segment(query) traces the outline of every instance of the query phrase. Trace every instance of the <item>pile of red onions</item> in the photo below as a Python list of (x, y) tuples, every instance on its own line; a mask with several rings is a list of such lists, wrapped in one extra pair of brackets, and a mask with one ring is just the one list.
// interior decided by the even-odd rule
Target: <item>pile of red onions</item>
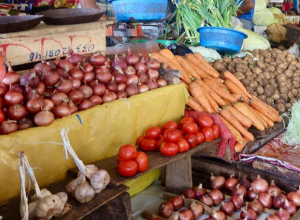
[(47, 62), (44, 61), (35, 65), (33, 70), (26, 72), (21, 75), (15, 72), (9, 63), (5, 63), (8, 71), (0, 83), (0, 110), (2, 110), (6, 120), (0, 123), (0, 134), (7, 134), (34, 126), (47, 126), (54, 122), (55, 118), (60, 118), (68, 116), (78, 111), (85, 110), (104, 103), (111, 102), (120, 98), (125, 98), (152, 90), (157, 88), (166, 86), (167, 82), (163, 79), (159, 79), (158, 69), (160, 68), (160, 63), (155, 60), (148, 60), (141, 55), (137, 56), (129, 50), (127, 55), (116, 55), (113, 62), (108, 58), (97, 52), (88, 56), (74, 53), (71, 50), (66, 58)]

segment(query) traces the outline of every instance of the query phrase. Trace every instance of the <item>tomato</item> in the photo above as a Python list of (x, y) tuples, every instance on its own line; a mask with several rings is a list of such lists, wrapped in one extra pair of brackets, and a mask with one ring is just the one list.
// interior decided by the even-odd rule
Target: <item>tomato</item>
[(159, 127), (155, 126), (148, 128), (145, 133), (145, 138), (150, 139), (155, 139), (159, 137), (160, 134), (161, 136), (161, 129)]
[(219, 138), (220, 134), (220, 128), (217, 124), (213, 124), (211, 128), (213, 129), (214, 136), (214, 140), (215, 139)]
[(214, 140), (214, 133), (212, 128), (208, 127), (207, 127), (203, 129), (202, 132), (204, 136), (205, 142), (210, 142)]
[(146, 154), (147, 153), (142, 152), (138, 152), (137, 156), (134, 160), (137, 162), (138, 166), (138, 171), (141, 172), (145, 172), (148, 168), (148, 158)]
[(196, 133), (197, 139), (197, 144), (201, 144), (204, 140), (205, 138), (202, 132), (198, 132)]
[(178, 141), (177, 143), (179, 150), (177, 151), (181, 152), (179, 153), (184, 152), (189, 150), (189, 145), (187, 141), (185, 139), (181, 138), (180, 139), (179, 143)]
[(196, 123), (188, 122), (189, 123), (185, 123), (182, 127), (182, 131), (186, 133), (197, 133), (198, 131), (198, 127)]
[(1, 108), (0, 111), (0, 124), (5, 120), (5, 116), (3, 111), (2, 110)]
[(164, 138), (161, 134), (157, 140), (157, 145), (156, 146), (157, 150), (160, 150), (161, 145), (164, 141)]
[(211, 127), (213, 125), (213, 121), (211, 117), (206, 115), (204, 115), (199, 118), (199, 122), (198, 122), (201, 127), (203, 128), (207, 127)]
[(136, 142), (137, 146), (139, 146), (140, 148), (142, 140), (146, 139), (145, 138), (145, 136), (141, 135), (143, 136), (138, 137), (137, 141)]
[(157, 141), (153, 139), (145, 139), (141, 142), (141, 146), (140, 148), (145, 151), (154, 151), (156, 149)]
[(121, 146), (119, 150), (119, 154), (118, 154), (120, 158), (127, 160), (130, 159), (134, 159), (137, 155), (137, 149), (134, 145), (128, 144)]
[(173, 156), (177, 154), (178, 152), (178, 148), (177, 144), (170, 142), (164, 142), (161, 147), (160, 149), (160, 153), (165, 156)]
[(123, 161), (125, 160), (123, 159), (118, 156), (116, 161), (118, 164), (122, 162)]
[(178, 142), (180, 139), (181, 134), (179, 130), (171, 129), (167, 129), (164, 133), (164, 137), (165, 141), (172, 142)]
[(120, 175), (121, 173), (121, 175), (126, 177), (130, 177), (134, 175), (135, 175), (138, 170), (138, 165), (136, 161), (132, 160), (126, 160), (122, 162), (118, 165), (118, 171)]
[(168, 129), (176, 129), (174, 130), (178, 129), (178, 124), (174, 121), (170, 121), (165, 123), (164, 124), (162, 127), (162, 132), (163, 132)]
[(184, 134), (182, 130), (178, 130), (180, 133), (180, 137), (183, 138), (184, 136)]
[(197, 142), (198, 140), (197, 135), (192, 133), (187, 133), (189, 134), (186, 134), (184, 138), (188, 143), (190, 148), (193, 148), (197, 146)]
[(185, 123), (190, 122), (195, 122), (193, 118), (191, 117), (183, 117), (185, 118), (181, 119), (180, 124), (182, 127)]

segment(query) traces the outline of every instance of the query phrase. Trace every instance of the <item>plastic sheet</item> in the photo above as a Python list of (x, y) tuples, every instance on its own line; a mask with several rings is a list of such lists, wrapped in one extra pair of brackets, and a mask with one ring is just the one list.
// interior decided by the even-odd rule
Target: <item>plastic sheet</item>
[[(72, 115), (62, 119), (57, 120), (48, 127), (38, 127), (16, 132), (9, 135), (1, 136), (0, 141), (0, 179), (4, 180), (0, 185), (0, 204), (14, 196), (18, 195), (20, 187), (18, 172), (18, 157), (16, 156), (19, 151), (25, 151), (26, 154), (34, 170), (38, 183), (42, 186), (52, 183), (64, 178), (68, 169), (75, 167), (73, 160), (66, 161), (64, 159), (62, 142), (60, 132), (62, 128), (70, 128), (68, 135), (72, 146), (77, 154), (86, 164), (109, 157), (117, 155), (120, 145), (128, 143), (135, 144), (136, 138), (144, 133), (149, 126), (157, 125), (161, 126), (165, 122), (171, 120), (179, 121), (184, 114), (185, 105), (188, 93), (184, 85), (172, 85), (142, 94), (134, 96), (128, 99), (120, 99), (111, 103), (104, 104)], [(152, 182), (156, 179), (158, 175), (154, 175)], [(139, 185), (137, 180), (135, 186)]]

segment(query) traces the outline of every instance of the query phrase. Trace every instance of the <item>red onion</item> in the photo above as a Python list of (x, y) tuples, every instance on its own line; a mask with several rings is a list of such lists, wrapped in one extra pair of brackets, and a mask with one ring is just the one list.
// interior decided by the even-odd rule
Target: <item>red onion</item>
[(209, 217), (213, 218), (217, 220), (226, 220), (226, 216), (225, 213), (219, 210), (213, 210), (213, 211), (210, 215)]
[(22, 94), (23, 93), (21, 93), (17, 91), (16, 91), (11, 85), (9, 91), (5, 94), (4, 98), (5, 104), (10, 105), (16, 104), (20, 104), (22, 103), (24, 98)]
[(245, 175), (243, 179), (241, 179), (239, 183), (240, 183), (240, 185), (244, 186), (248, 191), (251, 186), (251, 182), (247, 180), (246, 175)]
[(71, 112), (71, 114), (72, 114), (78, 111), (78, 107), (74, 104), (72, 100), (68, 100), (68, 106)]
[(93, 65), (100, 66), (104, 65), (105, 61), (106, 61), (105, 56), (104, 56), (99, 52), (97, 52), (93, 54), (90, 58), (90, 60)]
[(8, 117), (12, 120), (20, 121), (22, 119), (26, 116), (26, 109), (23, 105), (19, 104), (15, 104), (10, 106), (9, 106), (7, 110), (7, 113), (6, 113)]
[(113, 76), (112, 80), (105, 85), (106, 86), (106, 90), (107, 89), (111, 92), (117, 92), (118, 91), (118, 87), (116, 83), (115, 84), (115, 80)]
[(286, 199), (282, 208), (286, 209), (288, 211), (290, 215), (294, 215), (297, 211), (297, 207), (292, 203), (294, 202), (292, 202), (287, 199)]
[(117, 69), (115, 68), (119, 67), (123, 70), (125, 70), (127, 67), (128, 66), (125, 60), (124, 61), (124, 57), (122, 57), (116, 54), (115, 57), (114, 61), (113, 62), (113, 66), (112, 64), (113, 69)]
[(16, 121), (10, 120), (6, 120), (8, 121), (3, 121), (1, 125), (0, 126), (0, 134), (4, 135), (5, 134), (9, 134), (18, 130), (18, 126)]
[(140, 57), (139, 63), (145, 64), (150, 60), (146, 58), (141, 54), (139, 54), (139, 59)]
[(7, 62), (6, 64), (8, 68), (7, 72), (3, 78), (2, 81), (3, 84), (8, 87), (8, 86), (12, 85), (17, 84), (21, 81), (20, 80), (21, 75), (15, 72), (12, 68), (10, 64), (10, 63)]
[(109, 90), (106, 90), (106, 92), (103, 96), (102, 98), (104, 103), (110, 102), (115, 100), (117, 99), (117, 95), (113, 92), (109, 92)]
[(213, 199), (214, 205), (218, 205), (222, 202), (223, 198), (223, 195), (221, 191), (215, 188), (209, 193), (209, 196)]
[(85, 72), (93, 72), (95, 69), (93, 65), (89, 63), (88, 63), (84, 65), (84, 68)]
[(51, 70), (55, 70), (56, 68), (56, 63), (53, 61), (47, 61), (46, 64), (50, 66)]
[(198, 219), (203, 213), (204, 210), (203, 207), (200, 203), (192, 202), (189, 208), (192, 212), (194, 217), (194, 219)]
[(220, 210), (220, 211), (224, 212), (227, 216), (231, 216), (233, 214), (234, 210), (234, 206), (232, 202), (230, 201), (224, 201), (221, 203)]
[(96, 74), (96, 78), (99, 82), (100, 83), (106, 83), (110, 81), (111, 81), (112, 77), (112, 73), (111, 75), (110, 71), (108, 71), (104, 69), (102, 69), (104, 70)]
[(68, 79), (70, 77), (68, 73), (64, 72), (64, 70), (60, 68), (58, 68), (54, 70), (59, 74), (59, 76), (65, 79)]
[(69, 80), (62, 78), (61, 77), (59, 81), (55, 86), (56, 90), (60, 92), (66, 93), (66, 94), (70, 92), (72, 90), (73, 86), (72, 82)]
[[(259, 202), (257, 199), (255, 199), (249, 203), (247, 207), (252, 209), (256, 212), (257, 216), (261, 214), (262, 213), (264, 208)], [(258, 196), (257, 197), (258, 199)]]
[(35, 92), (31, 99), (26, 103), (26, 107), (27, 111), (33, 114), (35, 114), (42, 110), (41, 109), (44, 103), (43, 102), (36, 94), (36, 92)]
[(174, 206), (174, 210), (176, 211), (183, 207), (183, 202), (184, 204), (183, 197), (184, 196), (180, 195), (178, 196), (172, 197), (170, 200), (170, 201)]
[(188, 209), (184, 209), (180, 211), (179, 214), (179, 218), (177, 219), (182, 220), (193, 220), (194, 218), (192, 211), (191, 211)]
[(43, 107), (47, 109), (52, 110), (54, 107), (54, 103), (49, 99), (44, 99), (42, 100), (43, 104)]
[(73, 89), (79, 89), (81, 85), (81, 81), (78, 79), (69, 79), (71, 80)]
[(65, 73), (66, 71), (67, 73), (72, 70), (73, 70), (74, 66), (73, 65), (68, 59), (63, 59), (65, 60), (60, 60), (57, 65), (57, 67), (63, 69)]
[(101, 83), (98, 83), (97, 79), (96, 82), (94, 86), (91, 86), (93, 90), (93, 94), (99, 96), (101, 96), (105, 93), (106, 89), (105, 85)]
[(118, 91), (125, 91), (126, 87), (126, 84), (124, 83), (120, 83), (122, 84), (118, 84)]
[(148, 81), (148, 77), (145, 73), (141, 72), (138, 72), (137, 75), (139, 79), (140, 82), (143, 83), (147, 83)]
[(92, 94), (93, 96), (93, 89), (89, 86), (85, 84), (83, 85), (78, 89), (84, 94), (84, 99), (88, 99)]
[(169, 202), (170, 201), (166, 201), (164, 202), (159, 206), (158, 211), (158, 212), (161, 217), (168, 218), (171, 216), (174, 210), (174, 206), (173, 203)]
[(54, 114), (56, 118), (60, 118), (71, 115), (71, 111), (66, 102), (63, 103), (63, 104), (55, 106), (53, 109), (53, 114)]
[(167, 85), (167, 81), (164, 79), (158, 79), (156, 82), (159, 88), (162, 87), (168, 86)]
[(14, 90), (19, 92), (23, 94), (24, 90), (24, 88), (20, 85), (13, 85)]
[(129, 97), (135, 95), (139, 94), (138, 86), (135, 84), (131, 84), (127, 86), (125, 90), (127, 94)]
[(75, 90), (71, 91), (68, 95), (68, 98), (73, 101), (74, 104), (76, 105), (80, 103), (83, 99), (84, 98), (84, 94), (79, 90)]
[(44, 72), (41, 78), (41, 80), (44, 84), (47, 88), (47, 86), (50, 87), (55, 85), (59, 81), (60, 77), (58, 73), (54, 71), (49, 71), (51, 72)]
[(213, 200), (210, 196), (206, 195), (203, 195), (200, 199), (200, 201), (210, 207), (214, 206), (213, 205)]
[(275, 185), (274, 180), (272, 180), (269, 188), (267, 192), (270, 193), (273, 197), (278, 195), (281, 194), (281, 190)]
[(46, 88), (44, 93), (44, 97), (49, 98), (51, 98), (49, 97), (56, 93), (56, 90), (55, 89), (51, 87), (52, 88), (47, 87), (49, 88)]
[(43, 109), (43, 110), (37, 113), (34, 118), (34, 123), (39, 126), (47, 126), (53, 123), (55, 119), (54, 114), (50, 111), (47, 109)]
[(160, 63), (157, 61), (153, 59), (149, 60), (146, 64), (147, 68), (149, 68), (157, 70), (160, 68)]
[(131, 49), (129, 47), (128, 50), (128, 54), (126, 60), (127, 64), (129, 65), (133, 65), (139, 62), (139, 57), (137, 55), (133, 54), (132, 53)]
[(271, 208), (272, 206), (272, 198), (271, 194), (267, 193), (260, 193), (258, 196), (258, 200), (262, 205), (263, 207), (267, 208)]
[(158, 88), (158, 85), (154, 79), (149, 79), (147, 83), (147, 85), (151, 91), (152, 90)]
[(268, 190), (268, 182), (264, 179), (260, 178), (260, 175), (258, 175), (256, 181), (255, 179), (252, 183), (252, 188), (254, 192), (258, 194), (259, 193), (263, 192), (267, 192)]
[(84, 74), (83, 81), (87, 83), (88, 83), (92, 82), (95, 78), (95, 73), (91, 72), (85, 72)]
[(69, 74), (72, 78), (77, 79), (81, 81), (83, 81), (84, 76), (84, 72), (78, 67), (75, 67), (74, 69), (69, 72)]
[(127, 98), (128, 96), (126, 92), (124, 91), (119, 91), (117, 92), (117, 96), (118, 100), (120, 98)]
[(0, 108), (1, 110), (4, 106), (4, 101), (2, 97), (0, 97)]
[(235, 185), (237, 186), (233, 188), (231, 192), (233, 196), (234, 195), (237, 195), (235, 194), (239, 195), (243, 194), (244, 195), (244, 199), (246, 199), (247, 195), (247, 190), (244, 188), (246, 187), (244, 187), (239, 184), (237, 185)]
[(84, 110), (94, 107), (95, 105), (92, 101), (88, 100), (83, 100), (83, 102), (82, 100), (78, 106), (78, 110)]
[(74, 65), (72, 66), (76, 66), (77, 64), (82, 62), (84, 58), (83, 55), (77, 54), (72, 51), (74, 50), (70, 50), (69, 52), (70, 54), (69, 61)]
[(20, 81), (21, 85), (25, 85), (26, 84), (33, 88), (36, 88), (40, 81), (40, 80), (36, 73), (34, 72), (27, 72), (23, 74), (22, 74), (20, 78)]
[(130, 75), (127, 77), (126, 84), (127, 85), (134, 84), (138, 84), (139, 80), (139, 78), (135, 75)]
[(240, 214), (240, 218), (243, 219), (251, 220), (255, 220), (257, 219), (257, 215), (255, 211), (253, 209), (249, 208), (242, 208), (242, 212)]
[(196, 192), (192, 189), (186, 189), (183, 193), (184, 197), (187, 198), (196, 199)]
[[(284, 206), (284, 204), (287, 199), (287, 197), (285, 195), (281, 194), (278, 195), (273, 198), (273, 206), (278, 209)], [(271, 195), (270, 192), (269, 194)]]
[(7, 90), (7, 88), (2, 84), (0, 84), (0, 97), (2, 97), (6, 94)]
[(297, 192), (290, 192), (287, 196), (288, 199), (293, 202), (294, 205), (298, 207), (300, 206), (300, 194)]
[(45, 62), (40, 62), (42, 63), (39, 63), (34, 66), (34, 70), (37, 74), (41, 75), (45, 72), (51, 72), (52, 70), (51, 66), (46, 64)]
[(248, 197), (251, 201), (252, 200), (254, 199), (259, 195), (255, 193), (252, 189), (252, 187), (250, 187), (250, 189), (248, 191)]
[(197, 186), (193, 187), (193, 189), (196, 193), (196, 198), (199, 199), (204, 195), (206, 194), (206, 192), (204, 188), (202, 188), (202, 184), (200, 183), (198, 187)]
[(138, 62), (140, 63), (136, 63), (134, 66), (134, 67), (136, 71), (136, 72), (140, 72), (147, 73), (147, 68), (145, 64)]
[(25, 88), (23, 94), (25, 95), (23, 96), (26, 102), (27, 99), (27, 101), (31, 99), (33, 94), (33, 90), (34, 91), (30, 86), (26, 85), (25, 84)]
[(23, 130), (34, 126), (33, 121), (31, 119), (27, 118), (23, 118), (23, 119), (19, 121), (18, 126), (18, 130)]
[(117, 84), (124, 83), (126, 82), (127, 78), (126, 76), (120, 67), (116, 67), (114, 72), (113, 74), (115, 78), (115, 81)]
[(62, 104), (66, 99), (67, 101), (68, 97), (65, 93), (61, 92), (55, 92), (55, 94), (53, 94), (50, 98), (50, 99), (54, 104), (56, 106)]
[(242, 209), (240, 208), (244, 206), (244, 202), (243, 195), (233, 195), (231, 199), (231, 203), (232, 202), (234, 206), (236, 211)]
[(101, 105), (103, 102), (102, 98), (96, 95), (93, 95), (88, 99), (94, 103), (94, 105)]
[(45, 90), (46, 89), (44, 84), (41, 82), (40, 82), (35, 89), (40, 95), (44, 94)]
[(137, 74), (136, 73), (136, 71), (134, 67), (132, 66), (128, 66), (125, 70), (124, 73), (128, 76)]
[(150, 67), (147, 71), (148, 77), (156, 80), (156, 78), (157, 80), (159, 76), (159, 72), (157, 70), (153, 69), (150, 69)]
[(271, 214), (273, 215), (269, 215), (265, 220), (280, 220), (280, 219), (277, 215)]
[(223, 187), (225, 183), (225, 178), (223, 176), (219, 176), (215, 177), (212, 173), (211, 175), (211, 179), (212, 183), (211, 181), (211, 186), (214, 190), (214, 188), (220, 189), (223, 188)]
[(231, 190), (237, 186), (238, 182), (238, 180), (232, 177), (234, 176), (233, 174), (229, 176), (231, 177), (225, 181), (225, 188), (229, 190)]
[(110, 58), (108, 56), (106, 59), (105, 66), (110, 69), (112, 68), (112, 62)]
[(275, 215), (276, 215), (278, 216), (280, 220), (288, 220), (290, 219), (290, 215), (288, 211), (282, 208), (280, 208), (280, 209), (276, 211)]

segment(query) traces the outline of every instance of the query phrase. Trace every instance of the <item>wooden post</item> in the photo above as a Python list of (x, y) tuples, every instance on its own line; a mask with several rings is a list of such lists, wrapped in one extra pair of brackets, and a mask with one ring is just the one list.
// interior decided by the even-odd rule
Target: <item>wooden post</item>
[(171, 163), (166, 166), (166, 175), (165, 186), (167, 191), (170, 192), (178, 194), (182, 194), (184, 190), (185, 190), (192, 187), (192, 175), (191, 156), (189, 155), (185, 157)]

